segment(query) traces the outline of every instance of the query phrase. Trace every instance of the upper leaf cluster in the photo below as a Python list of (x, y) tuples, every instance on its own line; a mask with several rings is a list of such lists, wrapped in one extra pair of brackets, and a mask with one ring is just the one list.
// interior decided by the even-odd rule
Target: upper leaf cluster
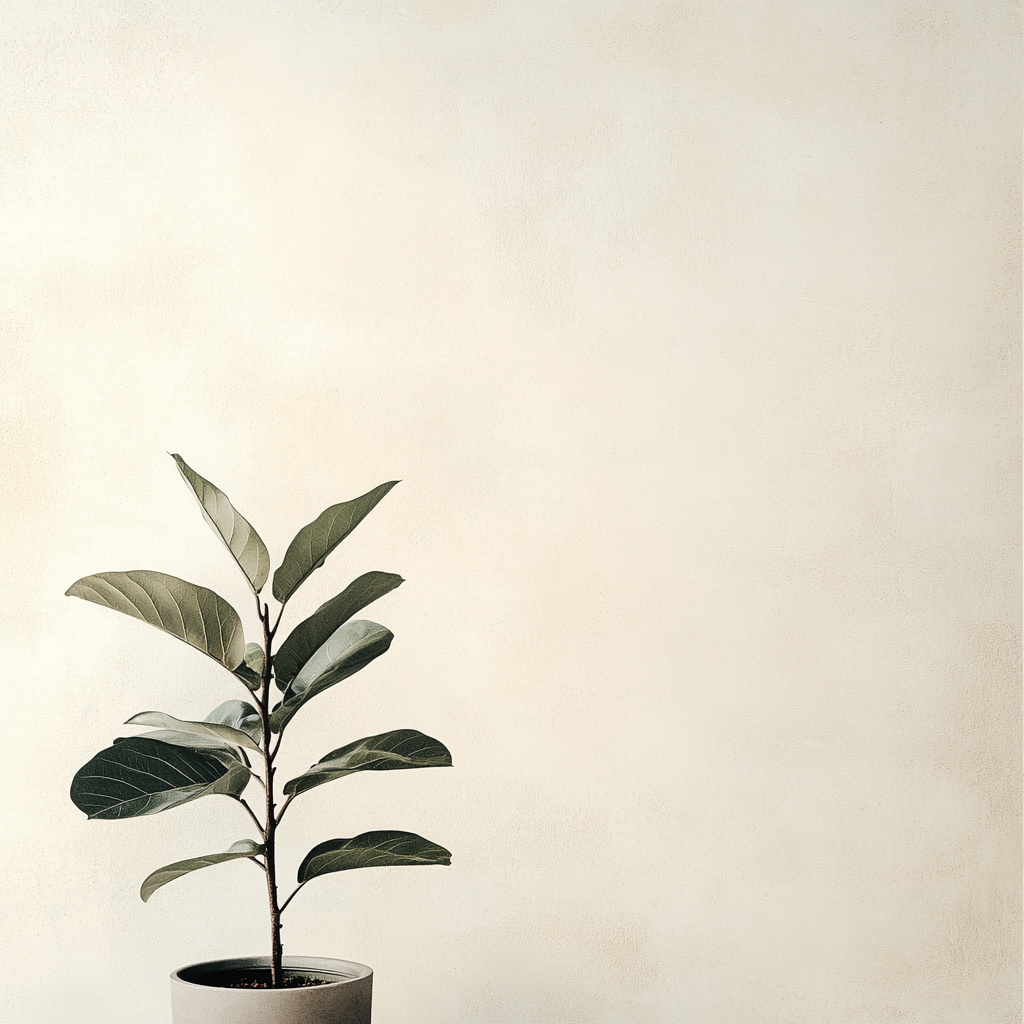
[[(156, 813), (208, 795), (225, 795), (239, 801), (254, 772), (246, 750), (264, 758), (273, 807), (271, 734), (280, 734), (296, 712), (314, 697), (360, 670), (388, 650), (394, 634), (374, 621), (352, 619), (356, 613), (404, 582), (396, 573), (366, 572), (297, 625), (274, 655), (266, 605), (259, 611), (267, 647), (245, 642), (240, 616), (230, 604), (211, 590), (160, 572), (136, 570), (89, 575), (74, 583), (66, 593), (117, 610), (179, 638), (225, 666), (258, 700), (258, 706), (239, 699), (222, 702), (201, 721), (184, 720), (159, 711), (143, 711), (125, 723), (151, 729), (144, 735), (118, 738), (81, 768), (72, 781), (71, 798), (90, 818), (124, 818)], [(288, 802), (309, 789), (356, 772), (451, 765), (451, 756), (442, 743), (414, 730), (402, 729), (354, 741), (333, 751), (283, 787)], [(273, 577), (272, 593), (282, 606), (397, 483), (391, 480), (350, 501), (333, 505), (297, 533)], [(450, 863), (450, 852), (414, 834), (389, 831), (327, 841), (309, 852), (299, 871), (299, 885), (320, 874), (371, 865)], [(257, 598), (270, 575), (270, 553), (256, 531), (220, 489), (194, 471), (176, 454), (171, 457), (199, 503), (204, 518), (225, 545)], [(270, 870), (260, 859), (265, 845), (246, 839), (233, 844), (228, 851), (175, 862), (151, 874), (142, 885), (143, 901), (166, 882), (209, 865), (246, 858)], [(273, 709), (268, 702), (272, 678), (282, 695)], [(259, 828), (263, 839), (272, 834), (280, 814)]]

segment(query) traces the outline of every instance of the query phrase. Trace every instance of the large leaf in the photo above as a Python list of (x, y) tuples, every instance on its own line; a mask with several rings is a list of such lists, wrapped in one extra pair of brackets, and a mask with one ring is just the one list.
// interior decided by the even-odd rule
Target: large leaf
[(275, 571), (273, 581), (273, 596), (283, 605), (309, 575), (323, 564), (327, 556), (365, 517), (398, 481), (390, 481), (382, 484), (358, 498), (329, 507), (313, 522), (303, 527), (291, 542), (280, 567)]
[(451, 755), (445, 746), (438, 741), (415, 730), (403, 729), (361, 739), (331, 752), (301, 775), (287, 782), (284, 787), (285, 795), (295, 795), (333, 780), (358, 771), (406, 769), (452, 765)]
[(230, 670), (234, 670), (244, 659), (245, 645), (241, 621), (232, 606), (212, 591), (163, 573), (146, 570), (111, 572), (87, 576), (74, 583), (66, 593), (119, 611), (147, 622), (177, 637), (218, 661)]
[(142, 725), (160, 729), (166, 729), (214, 738), (233, 745), (246, 747), (256, 751), (261, 750), (252, 736), (245, 732), (230, 726), (213, 722), (183, 721), (162, 712), (149, 711), (137, 714), (128, 720), (125, 724)]
[(245, 575), (253, 591), (258, 594), (265, 583), (270, 571), (269, 553), (264, 543), (248, 521), (237, 512), (226, 495), (221, 490), (192, 470), (178, 454), (172, 454), (182, 476), (192, 489), (198, 501), (205, 519), (226, 546)]
[(223, 725), (248, 734), (253, 740), (258, 741), (262, 736), (262, 727), (258, 710), (247, 702), (235, 698), (222, 703), (204, 718), (205, 722)]
[(415, 834), (397, 831), (375, 831), (365, 833), (350, 839), (333, 839), (319, 844), (306, 855), (298, 870), (298, 882), (302, 884), (318, 876), (339, 871), (378, 866), (431, 865), (450, 865), (451, 859), (450, 851)]
[(239, 762), (219, 758), (215, 754), (144, 737), (129, 737), (100, 752), (77, 772), (71, 785), (71, 799), (89, 818), (116, 819), (153, 814), (207, 795), (222, 794), (238, 798), (250, 779), (250, 771)]
[(375, 600), (398, 587), (404, 580), (396, 574), (373, 571), (360, 576), (339, 594), (319, 607), (315, 613), (297, 625), (274, 655), (274, 669), (277, 686), (283, 691), (322, 644), (326, 642), (336, 630), (356, 613)]
[(173, 863), (156, 870), (147, 877), (141, 886), (140, 895), (144, 903), (160, 887), (190, 872), (216, 864), (243, 858), (249, 858), (263, 853), (266, 847), (251, 840), (242, 840), (234, 843), (225, 853), (217, 853), (189, 859)]
[(285, 699), (271, 715), (270, 722), (273, 731), (278, 733), (303, 704), (321, 692), (358, 671), (387, 650), (393, 639), (393, 634), (385, 627), (367, 620), (357, 620), (346, 623), (337, 629), (328, 641), (320, 647), (292, 682)]

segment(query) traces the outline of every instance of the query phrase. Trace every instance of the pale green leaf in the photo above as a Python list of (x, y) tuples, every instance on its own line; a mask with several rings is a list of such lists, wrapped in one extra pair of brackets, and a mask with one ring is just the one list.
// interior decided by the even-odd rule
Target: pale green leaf
[(204, 722), (214, 723), (230, 727), (248, 734), (253, 740), (258, 741), (262, 736), (262, 727), (258, 710), (247, 702), (235, 698), (222, 703), (205, 717)]
[(178, 454), (172, 455), (182, 476), (190, 486), (198, 501), (204, 517), (213, 530), (222, 540), (247, 578), (253, 591), (258, 594), (269, 576), (270, 560), (266, 546), (247, 520), (239, 514), (225, 494), (217, 487), (192, 470)]
[(146, 570), (110, 572), (84, 577), (72, 585), (66, 593), (119, 611), (148, 623), (177, 637), (233, 670), (243, 661), (245, 646), (241, 621), (231, 605), (212, 591), (163, 573)]
[(331, 752), (301, 775), (287, 782), (284, 787), (285, 795), (297, 795), (307, 790), (358, 771), (408, 769), (452, 765), (451, 754), (444, 745), (416, 730), (402, 729), (358, 740)]
[(392, 481), (382, 484), (358, 498), (329, 507), (313, 522), (303, 527), (288, 546), (282, 565), (274, 572), (273, 593), (275, 599), (284, 604), (313, 571), (323, 565), (325, 558), (350, 533), (398, 481)]
[(367, 605), (396, 588), (404, 581), (396, 574), (373, 571), (362, 575), (355, 580), (339, 594), (322, 605), (309, 617), (298, 624), (284, 641), (274, 656), (274, 673), (277, 686), (283, 691), (322, 644), (328, 640), (336, 629)]
[(313, 878), (329, 873), (353, 869), (380, 866), (446, 865), (451, 864), (451, 853), (444, 848), (412, 833), (396, 831), (376, 831), (365, 833), (350, 839), (333, 839), (319, 844), (306, 855), (298, 870), (298, 883), (303, 884)]
[(148, 711), (134, 715), (124, 724), (141, 725), (211, 737), (233, 745), (246, 747), (259, 752), (259, 746), (248, 733), (227, 725), (211, 722), (183, 721), (162, 712)]
[(151, 873), (142, 884), (140, 895), (144, 903), (160, 887), (188, 873), (213, 865), (243, 858), (251, 858), (263, 853), (266, 847), (251, 840), (242, 840), (234, 843), (225, 853), (217, 853), (184, 860), (167, 865)]
[(340, 626), (327, 642), (321, 646), (292, 682), (285, 700), (271, 715), (270, 722), (273, 732), (279, 732), (300, 707), (313, 697), (358, 671), (387, 650), (393, 639), (391, 631), (380, 625), (366, 620), (355, 620)]
[(250, 771), (240, 762), (223, 760), (212, 753), (139, 736), (124, 738), (96, 755), (76, 773), (71, 786), (71, 799), (90, 818), (118, 819), (153, 814), (207, 795), (221, 794), (239, 798), (250, 778)]
[[(226, 757), (236, 761), (240, 760), (238, 748), (214, 737), (165, 729), (158, 729), (142, 734), (143, 738), (151, 739), (178, 746), (188, 747), (192, 749), (203, 750), (221, 758)], [(126, 738), (114, 739), (115, 744), (121, 742)]]

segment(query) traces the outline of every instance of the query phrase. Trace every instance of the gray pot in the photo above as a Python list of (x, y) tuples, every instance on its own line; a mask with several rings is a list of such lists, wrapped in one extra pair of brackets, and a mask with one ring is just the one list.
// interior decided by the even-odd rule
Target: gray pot
[(224, 972), (269, 969), (269, 957), (250, 957), (199, 963), (182, 968), (171, 974), (172, 1024), (371, 1024), (372, 970), (364, 965), (336, 959), (301, 957), (284, 957), (284, 973), (310, 975), (328, 980), (328, 984), (300, 988), (254, 989), (219, 987), (211, 982)]

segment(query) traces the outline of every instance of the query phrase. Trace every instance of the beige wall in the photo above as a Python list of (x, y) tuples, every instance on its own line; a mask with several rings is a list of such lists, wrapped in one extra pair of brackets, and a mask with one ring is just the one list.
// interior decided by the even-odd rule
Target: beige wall
[(1017, 5), (963, 0), (859, 3), (438, 0), (210, 4), (8, 1), (1, 12), (4, 142), (0, 145), (2, 613), (5, 1001), (12, 1021), (105, 1024), (166, 1020), (166, 974), (188, 961), (264, 950), (265, 914), (258, 874), (240, 863), (186, 878), (141, 904), (136, 887), (152, 868), (247, 836), (242, 811), (213, 798), (148, 820), (88, 824), (66, 797), (71, 774), (142, 709), (196, 717), (234, 693), (229, 677), (182, 645), (132, 621), (61, 596), (77, 576), (108, 569), (156, 568), (211, 585), (250, 616), (244, 584), (200, 518), (165, 451), (179, 451), (251, 517), (278, 560), (295, 530), (327, 506), (395, 476), (404, 481), (292, 602), (292, 622), (367, 568), (400, 572), (409, 581), (372, 612), (398, 635), (390, 654), (296, 720), (286, 765), (299, 770), (342, 741), (393, 727), (418, 727), (450, 744), (454, 770), (356, 777), (308, 795), (285, 823), (285, 872), (317, 841), (381, 826), (418, 830), (455, 851), (451, 870), (352, 872), (304, 890), (286, 919), (287, 949), (363, 960), (377, 968), (377, 1019), (390, 1024), (1019, 1022), (1019, 137)]

